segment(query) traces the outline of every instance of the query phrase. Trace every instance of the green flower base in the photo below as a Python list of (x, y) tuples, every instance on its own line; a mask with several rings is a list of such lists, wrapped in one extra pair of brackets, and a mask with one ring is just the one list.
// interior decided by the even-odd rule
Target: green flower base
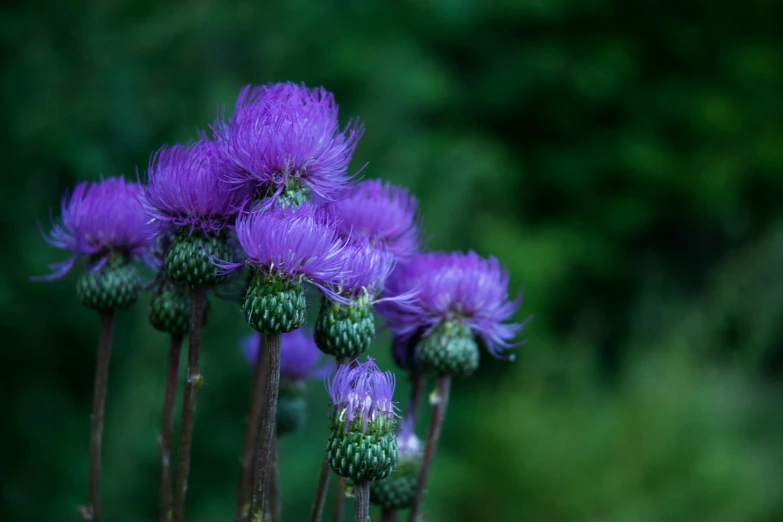
[(376, 481), (370, 483), (370, 499), (373, 504), (380, 506), (385, 509), (394, 510), (400, 510), (409, 508), (412, 504), (415, 496), (416, 487), (420, 468), (420, 462), (418, 459), (414, 461), (410, 460), (407, 461), (401, 460), (393, 472), (388, 478)]
[(213, 286), (221, 281), (224, 276), (215, 275), (217, 268), (210, 262), (210, 258), (231, 262), (234, 258), (224, 236), (207, 236), (198, 231), (188, 232), (183, 230), (174, 239), (165, 256), (165, 269), (169, 278), (180, 284), (188, 286)]
[(343, 305), (324, 299), (315, 325), (314, 338), (316, 343), (320, 350), (329, 355), (337, 357), (346, 357), (352, 359), (358, 356), (369, 348), (375, 336), (375, 319), (371, 307), (365, 298), (359, 300), (352, 306)]
[(398, 457), (397, 438), (386, 430), (371, 432), (369, 426), (367, 433), (351, 430), (346, 433), (340, 429), (333, 430), (327, 445), (327, 458), (333, 470), (340, 476), (357, 481), (373, 481), (386, 478), (392, 473)]
[(474, 372), (479, 366), (479, 348), (469, 328), (456, 321), (446, 321), (435, 328), (432, 333), (420, 341), (417, 347), (418, 364), (421, 369), (437, 374), (458, 375), (468, 375)]
[(127, 262), (118, 259), (109, 261), (98, 270), (84, 272), (77, 282), (77, 294), (83, 304), (87, 307), (101, 313), (111, 312), (115, 310), (128, 308), (134, 304), (142, 287), (142, 280), (135, 266)]
[(300, 281), (286, 280), (257, 271), (253, 276), (247, 290), (243, 306), (246, 320), (251, 327), (264, 334), (287, 333), (300, 327), (305, 322), (307, 314), (306, 293), (303, 285)]

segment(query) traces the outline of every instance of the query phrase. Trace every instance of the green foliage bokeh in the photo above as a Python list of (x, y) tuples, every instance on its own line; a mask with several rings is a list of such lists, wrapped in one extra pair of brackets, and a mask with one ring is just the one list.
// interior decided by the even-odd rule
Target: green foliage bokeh
[[(0, 432), (0, 521), (74, 520), (86, 493), (88, 427), (97, 317), (77, 304), (73, 275), (51, 285), (28, 282), (64, 256), (42, 242), (35, 221), (47, 227), (50, 207), (56, 216), (61, 194), (78, 180), (144, 171), (150, 153), (162, 144), (191, 140), (245, 84), (289, 80), (324, 86), (335, 93), (344, 119), (357, 115), (366, 127), (352, 167), (409, 187), (421, 202), (425, 235), (431, 249), (469, 249), (499, 257), (526, 298), (516, 320), (534, 315), (514, 365), (484, 359), (476, 377), (457, 382), (425, 509), (431, 522), (538, 520), (547, 522), (776, 521), (783, 518), (783, 422), (779, 418), (783, 338), (783, 219), (783, 38), (779, 28), (783, 5), (769, 0), (728, 1), (514, 0), (436, 0), (384, 2), (294, 0), (277, 3), (203, 0), (168, 2), (79, 0), (4, 6), (0, 26), (3, 48), (0, 204), (4, 224), (0, 305), (2, 309), (3, 428)], [(104, 461), (104, 519), (133, 522), (155, 518), (158, 468), (156, 439), (168, 341), (147, 324), (146, 299), (119, 318), (110, 379)], [(215, 302), (203, 349), (206, 384), (199, 398), (188, 516), (191, 522), (231, 520), (250, 374), (236, 345), (248, 329), (236, 307)], [(282, 443), (281, 465), (286, 519), (305, 520), (327, 434), (326, 395), (319, 383), (310, 385), (308, 427)], [(386, 335), (371, 349), (383, 366), (391, 367)], [(397, 397), (404, 405), (407, 386), (401, 382)]]

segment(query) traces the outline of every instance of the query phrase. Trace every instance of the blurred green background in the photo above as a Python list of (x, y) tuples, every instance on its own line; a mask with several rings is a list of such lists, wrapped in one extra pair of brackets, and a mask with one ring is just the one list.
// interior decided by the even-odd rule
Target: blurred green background
[[(783, 417), (780, 413), (783, 367), (783, 34), (783, 4), (769, 0), (639, 0), (429, 0), (389, 2), (292, 0), (267, 7), (263, 1), (41, 1), (3, 7), (0, 22), (3, 52), (0, 199), (4, 224), (0, 301), (3, 326), (0, 521), (77, 521), (76, 506), (85, 501), (89, 415), (98, 319), (75, 301), (73, 275), (50, 285), (27, 281), (66, 254), (47, 248), (36, 227), (75, 181), (145, 169), (149, 154), (161, 145), (191, 139), (244, 84), (294, 80), (334, 91), (344, 119), (356, 114), (367, 126), (352, 167), (369, 163), (363, 174), (406, 185), (420, 198), (427, 238), (432, 249), (470, 249), (498, 256), (526, 297), (517, 319), (534, 315), (514, 365), (483, 358), (479, 374), (456, 384), (426, 508), (428, 521), (649, 522), (757, 522), (783, 520)], [(155, 520), (158, 467), (156, 442), (167, 342), (146, 323), (146, 295), (134, 310), (119, 316), (109, 392), (104, 461), (104, 516), (108, 522)], [(236, 306), (216, 302), (203, 349), (206, 385), (199, 399), (188, 516), (191, 522), (231, 521), (249, 378), (236, 344), (248, 331)], [(282, 475), (286, 519), (305, 520), (326, 436), (326, 393), (317, 381), (310, 386), (311, 414), (307, 430), (282, 442)], [(372, 349), (383, 365), (391, 367), (386, 335)], [(404, 403), (407, 387), (401, 383), (396, 397)]]

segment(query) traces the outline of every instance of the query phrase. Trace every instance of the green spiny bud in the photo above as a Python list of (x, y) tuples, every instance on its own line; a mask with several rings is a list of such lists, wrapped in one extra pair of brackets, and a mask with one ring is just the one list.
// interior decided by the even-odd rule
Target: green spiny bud
[(457, 321), (445, 321), (439, 325), (426, 337), (421, 340), (417, 346), (417, 354), (419, 367), (427, 371), (440, 374), (455, 375), (469, 375), (477, 369), (479, 364), (479, 348), (469, 328)]
[[(184, 337), (189, 331), (190, 325), (190, 294), (189, 290), (168, 280), (159, 285), (156, 295), (150, 303), (149, 320), (153, 327), (162, 332)], [(203, 323), (206, 325), (211, 303), (205, 301)]]
[(324, 297), (315, 327), (314, 338), (317, 345), (324, 353), (337, 357), (346, 357), (352, 359), (364, 352), (369, 348), (375, 336), (375, 319), (368, 298), (364, 296), (358, 299), (350, 306), (341, 304), (331, 301)]
[(366, 433), (354, 430), (346, 432), (336, 427), (332, 432), (327, 445), (327, 458), (331, 466), (338, 475), (357, 481), (371, 481), (383, 479), (389, 476), (394, 468), (398, 457), (396, 436), (386, 430), (377, 431), (368, 429)]
[(108, 261), (103, 266), (96, 270), (89, 270), (83, 273), (77, 282), (77, 294), (84, 305), (89, 308), (101, 313), (111, 312), (115, 310), (128, 308), (136, 302), (138, 294), (142, 287), (142, 280), (136, 268), (123, 257), (112, 255)]
[(400, 510), (409, 508), (414, 500), (421, 463), (420, 459), (414, 460), (406, 460), (401, 457), (391, 475), (387, 478), (370, 483), (371, 502), (385, 509), (394, 510)]
[(193, 286), (213, 286), (222, 280), (223, 276), (215, 275), (217, 268), (210, 262), (210, 258), (218, 259), (229, 262), (233, 260), (233, 254), (224, 236), (208, 236), (197, 230), (191, 232), (183, 230), (175, 237), (166, 254), (165, 261), (165, 269), (169, 277), (178, 284)]
[(285, 279), (256, 270), (248, 287), (243, 306), (245, 317), (249, 325), (261, 333), (269, 334), (290, 332), (300, 327), (306, 321), (307, 309), (305, 290), (303, 283), (299, 280)]

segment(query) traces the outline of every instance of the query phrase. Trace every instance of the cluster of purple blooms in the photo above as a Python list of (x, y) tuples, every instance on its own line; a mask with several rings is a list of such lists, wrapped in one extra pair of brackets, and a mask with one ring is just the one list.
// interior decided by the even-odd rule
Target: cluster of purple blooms
[[(371, 307), (392, 333), (394, 357), (403, 370), (416, 374), (416, 345), (446, 322), (457, 322), (494, 357), (506, 357), (523, 325), (511, 322), (520, 300), (509, 298), (509, 277), (495, 258), (483, 258), (475, 253), (423, 253), (417, 200), (406, 190), (379, 180), (357, 180), (348, 165), (364, 129), (355, 119), (342, 127), (338, 122), (338, 107), (331, 92), (290, 83), (243, 88), (231, 116), (221, 116), (193, 143), (163, 147), (151, 156), (144, 183), (115, 178), (79, 184), (62, 199), (61, 216), (45, 239), (53, 246), (71, 252), (71, 258), (51, 266), (52, 274), (42, 279), (62, 278), (83, 258), (89, 272), (103, 271), (110, 258), (126, 264), (141, 260), (156, 270), (162, 265), (151, 260), (160, 237), (207, 238), (237, 242), (241, 249), (238, 255), (222, 255), (200, 248), (217, 276), (245, 268), (267, 280), (315, 287), (327, 302), (346, 309), (355, 306)], [(346, 432), (356, 419), (363, 432), (376, 418), (392, 424), (397, 414), (393, 398), (394, 374), (381, 372), (373, 361), (343, 361), (335, 374), (331, 364), (319, 364), (320, 354), (309, 329), (298, 329), (298, 323), (283, 332), (280, 371), (282, 381), (299, 382), (332, 374), (327, 387), (338, 416), (343, 415)], [(400, 449), (417, 455), (422, 451), (409, 414), (400, 435)], [(261, 335), (257, 334), (243, 344), (249, 361), (259, 358)]]

